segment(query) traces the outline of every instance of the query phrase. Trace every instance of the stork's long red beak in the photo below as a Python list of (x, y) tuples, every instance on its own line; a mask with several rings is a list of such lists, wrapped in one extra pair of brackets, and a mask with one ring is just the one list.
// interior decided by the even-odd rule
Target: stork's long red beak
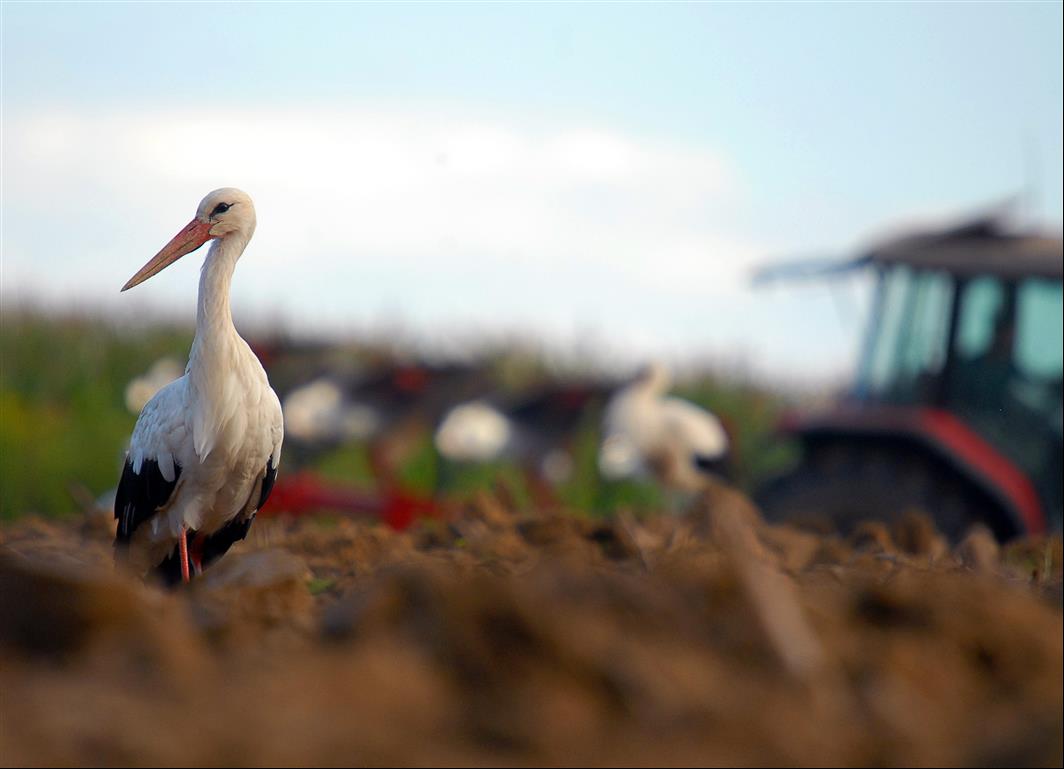
[(210, 231), (211, 223), (202, 221), (196, 217), (185, 227), (154, 257), (145, 265), (121, 288), (122, 292), (139, 284), (158, 273), (183, 256), (199, 248), (208, 240), (212, 238)]

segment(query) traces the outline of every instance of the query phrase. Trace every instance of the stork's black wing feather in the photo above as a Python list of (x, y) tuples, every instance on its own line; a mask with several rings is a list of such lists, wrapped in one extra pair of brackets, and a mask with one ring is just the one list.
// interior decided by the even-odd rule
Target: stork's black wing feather
[(273, 463), (272, 457), (267, 463), (263, 480), (260, 497), (255, 511), (262, 509), (264, 505), (269, 497), (276, 480), (278, 468)]
[(699, 472), (722, 477), (727, 480), (731, 480), (731, 471), (732, 473), (730, 458), (728, 454), (712, 457), (697, 454), (692, 457), (694, 466)]
[(181, 474), (180, 466), (174, 465), (175, 474), (173, 481), (167, 481), (160, 472), (158, 462), (150, 459), (144, 459), (139, 473), (134, 471), (131, 460), (127, 457), (119, 484), (116, 491), (114, 514), (118, 522), (115, 541), (116, 546), (126, 546), (136, 529), (145, 521), (150, 519), (158, 510), (166, 505), (175, 489)]

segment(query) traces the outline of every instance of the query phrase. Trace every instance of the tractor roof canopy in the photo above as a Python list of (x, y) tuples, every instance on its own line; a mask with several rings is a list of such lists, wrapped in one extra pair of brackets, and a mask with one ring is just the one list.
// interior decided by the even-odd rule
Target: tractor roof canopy
[(1061, 279), (1064, 274), (1064, 252), (1061, 237), (1013, 231), (998, 217), (987, 216), (943, 231), (905, 235), (877, 244), (856, 262), (883, 265), (905, 264), (920, 269), (937, 269), (960, 275), (993, 274), (1005, 277), (1040, 277)]
[(857, 256), (846, 259), (833, 258), (801, 259), (768, 265), (755, 271), (754, 282), (760, 284), (781, 280), (825, 277), (872, 266), (907, 265), (917, 269), (938, 270), (961, 276), (988, 274), (1010, 279), (1029, 277), (1038, 277), (1061, 280), (1064, 275), (1064, 247), (1060, 236), (1019, 230), (1001, 213), (985, 215), (944, 229), (918, 231), (882, 240), (858, 252)]

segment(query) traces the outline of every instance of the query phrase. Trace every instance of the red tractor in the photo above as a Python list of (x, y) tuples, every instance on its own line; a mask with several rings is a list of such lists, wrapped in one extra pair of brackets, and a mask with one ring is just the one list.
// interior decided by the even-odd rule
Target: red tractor
[[(1062, 242), (1060, 237), (1010, 230), (1001, 219), (988, 217), (943, 231), (917, 233), (885, 242), (851, 260), (816, 269), (816, 273), (863, 269), (875, 273), (876, 293), (856, 383), (842, 400), (824, 412), (787, 420), (784, 429), (801, 443), (800, 461), (793, 469), (763, 485), (755, 495), (769, 519), (829, 525), (846, 532), (863, 519), (890, 520), (914, 508), (928, 512), (947, 535), (956, 540), (972, 523), (983, 522), (1001, 539), (1062, 529)], [(796, 272), (793, 267), (765, 272), (770, 276)]]

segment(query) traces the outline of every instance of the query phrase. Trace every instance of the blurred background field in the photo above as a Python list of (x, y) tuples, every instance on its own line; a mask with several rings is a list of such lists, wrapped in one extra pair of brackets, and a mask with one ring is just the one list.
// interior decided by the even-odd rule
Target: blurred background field
[[(187, 257), (145, 286), (121, 295), (116, 288), (186, 220), (196, 199), (225, 184), (243, 188), (254, 198), (259, 227), (231, 285), (236, 324), (259, 349), (330, 349), (343, 365), (478, 360), (501, 396), (577, 376), (610, 387), (654, 359), (674, 367), (678, 394), (719, 414), (734, 443), (733, 476), (750, 491), (794, 461), (793, 447), (771, 433), (790, 407), (827, 404), (853, 384), (874, 303), (873, 279), (866, 274), (839, 275), (832, 283), (751, 290), (751, 278), (764, 264), (808, 255), (818, 262), (857, 252), (886, 233), (955, 223), (1007, 198), (1019, 226), (1054, 233), (1062, 226), (1060, 4), (886, 5), (730, 6), (726, 4), (389, 7), (371, 4), (324, 4), (305, 14), (285, 5), (219, 4), (204, 26), (172, 4), (3, 7), (3, 182), (0, 473), (0, 516), (72, 514), (109, 490), (133, 419), (122, 402), (125, 385), (165, 357), (183, 366), (190, 344), (199, 255)], [(663, 502), (652, 486), (604, 485), (593, 468), (596, 416), (588, 413), (572, 455), (576, 471), (556, 490), (564, 504), (588, 514)], [(529, 498), (513, 467), (440, 467), (425, 433), (393, 472), (409, 490), (461, 492), (506, 477), (516, 500)], [(369, 487), (377, 459), (356, 442), (313, 454), (312, 464), (330, 478)], [(314, 355), (296, 365), (264, 360), (283, 391), (320, 373)], [(216, 74), (205, 87), (188, 71), (201, 60)], [(286, 471), (310, 460), (290, 446)]]
[[(59, 314), (8, 308), (0, 319), (0, 396), (4, 418), (0, 423), (0, 510), (5, 521), (29, 513), (52, 517), (78, 514), (115, 486), (135, 417), (126, 404), (127, 386), (160, 359), (186, 360), (194, 329), (153, 321), (133, 329), (123, 322), (89, 314)], [(719, 414), (734, 434), (736, 483), (747, 490), (793, 461), (794, 451), (774, 433), (789, 399), (753, 381), (692, 370), (686, 373), (676, 393)], [(600, 440), (601, 407), (586, 413), (578, 426), (572, 478), (558, 487), (559, 498), (570, 510), (598, 516), (624, 506), (647, 509), (660, 505), (663, 499), (651, 482), (604, 482), (596, 467)], [(440, 460), (432, 442), (432, 425), (427, 425), (415, 448), (404, 459), (397, 475), (405, 489), (423, 494), (441, 491), (460, 497), (504, 481), (519, 502), (528, 504), (528, 490), (517, 468), (502, 461), (460, 468), (441, 487)], [(616, 384), (620, 378), (570, 356), (551, 355), (529, 343), (478, 353), (478, 363), (502, 388), (516, 390), (557, 377), (580, 375)], [(298, 370), (279, 364), (270, 374), (280, 392), (307, 381), (307, 372), (339, 358), (351, 363), (379, 364), (385, 360), (411, 357), (410, 349), (389, 349), (379, 342), (349, 340), (334, 343), (299, 358)], [(364, 442), (350, 441), (317, 454), (309, 467), (329, 479), (372, 490), (375, 482)], [(272, 334), (252, 337), (279, 349), (297, 342)]]
[(131, 428), (131, 415), (125, 405), (125, 386), (158, 358), (169, 354), (186, 355), (192, 337), (191, 330), (152, 325), (132, 332), (106, 320), (5, 310), (0, 325), (0, 354), (4, 363), (0, 372), (0, 396), (4, 416), (0, 430), (0, 478), (3, 482), (2, 515), (6, 520), (28, 511), (50, 516), (68, 515), (79, 509), (76, 494), (98, 495), (113, 487)]

